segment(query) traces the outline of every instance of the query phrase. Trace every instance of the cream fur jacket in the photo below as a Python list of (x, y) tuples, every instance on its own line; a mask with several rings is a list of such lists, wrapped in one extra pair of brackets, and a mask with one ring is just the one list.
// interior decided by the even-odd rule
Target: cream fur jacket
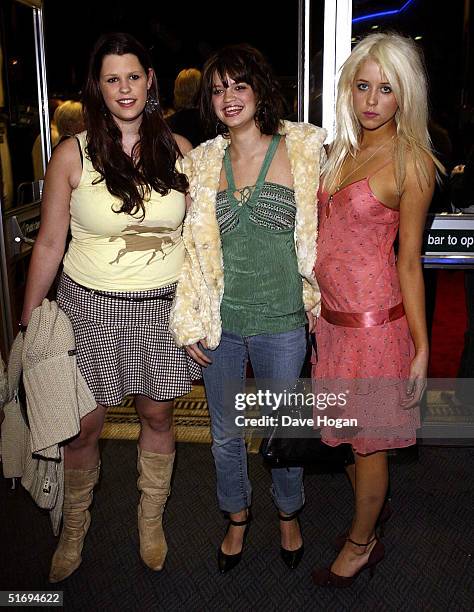
[[(186, 346), (205, 339), (209, 348), (214, 350), (219, 344), (222, 330), (220, 314), (220, 307), (224, 289), (224, 274), (221, 242), (215, 207), (223, 158), (230, 140), (219, 136), (200, 145), (185, 157), (183, 170), (188, 176), (191, 196), (193, 201), (184, 224), (183, 237), (186, 249), (186, 255), (170, 316), (170, 330), (178, 346)], [(319, 315), (320, 294), (313, 273), (316, 256), (317, 222), (317, 193), (319, 184), (320, 164), (325, 155), (323, 144), (326, 134), (325, 130), (308, 124), (283, 121), (279, 132), (284, 135), (294, 183), (296, 207), (295, 238), (298, 267), (302, 280), (304, 307)]]

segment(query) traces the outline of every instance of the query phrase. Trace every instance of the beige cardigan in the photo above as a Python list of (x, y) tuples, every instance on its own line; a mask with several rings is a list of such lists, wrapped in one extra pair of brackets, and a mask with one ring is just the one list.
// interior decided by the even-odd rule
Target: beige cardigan
[[(219, 227), (217, 222), (215, 206), (223, 157), (230, 140), (219, 136), (190, 151), (184, 161), (184, 171), (188, 176), (191, 196), (193, 201), (184, 225), (183, 236), (186, 249), (186, 255), (170, 316), (170, 330), (178, 346), (190, 345), (205, 338), (210, 349), (215, 349), (219, 344), (222, 330), (220, 314), (220, 307), (224, 289), (223, 261)], [(320, 164), (325, 155), (323, 144), (326, 134), (325, 130), (308, 124), (283, 121), (279, 132), (284, 135), (293, 178), (296, 204), (295, 238), (298, 268), (303, 280), (303, 298), (305, 309), (319, 315), (320, 294), (313, 272), (316, 256), (317, 222), (317, 192), (319, 184)]]
[[(21, 484), (28, 490), (39, 507), (49, 510), (54, 534), (58, 536), (62, 512), (64, 481), (63, 449), (59, 445), (79, 433), (80, 419), (98, 407), (77, 366), (74, 333), (68, 317), (56, 304), (45, 299), (40, 306), (33, 310), (25, 335), (20, 332), (15, 339), (10, 351), (8, 366), (8, 387), (9, 402), (5, 406), (5, 418), (1, 426), (3, 445), (3, 471), (5, 477), (21, 477)], [(27, 425), (18, 397), (18, 391), (22, 370), (26, 396)]]

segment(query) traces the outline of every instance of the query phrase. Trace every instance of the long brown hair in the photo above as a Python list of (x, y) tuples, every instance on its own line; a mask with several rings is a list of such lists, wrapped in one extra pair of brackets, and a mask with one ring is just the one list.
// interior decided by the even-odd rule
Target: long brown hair
[[(105, 181), (108, 191), (122, 202), (121, 208), (117, 212), (135, 215), (139, 212), (144, 219), (145, 211), (143, 200), (148, 198), (153, 189), (164, 196), (172, 189), (185, 193), (188, 187), (187, 177), (176, 170), (176, 162), (181, 153), (157, 103), (147, 104), (143, 113), (139, 133), (139, 139), (129, 157), (122, 149), (122, 137), (121, 132), (106, 106), (100, 88), (100, 73), (105, 55), (135, 55), (146, 73), (153, 65), (146, 50), (134, 37), (126, 33), (110, 33), (101, 36), (96, 43), (92, 52), (83, 98), (85, 121), (87, 132), (87, 144), (86, 153), (100, 176), (97, 182)], [(158, 87), (155, 74), (147, 96), (150, 101), (158, 101)]]

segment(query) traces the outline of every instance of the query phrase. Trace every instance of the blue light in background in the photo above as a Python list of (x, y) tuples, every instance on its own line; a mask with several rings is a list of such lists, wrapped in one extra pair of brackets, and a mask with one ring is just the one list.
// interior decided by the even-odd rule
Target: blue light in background
[(358, 17), (352, 19), (352, 23), (355, 23), (368, 20), (370, 19), (393, 15), (400, 13), (405, 10), (408, 6), (414, 2), (414, 0), (407, 0), (403, 6), (399, 9), (395, 9), (391, 10), (377, 12), (365, 15)]

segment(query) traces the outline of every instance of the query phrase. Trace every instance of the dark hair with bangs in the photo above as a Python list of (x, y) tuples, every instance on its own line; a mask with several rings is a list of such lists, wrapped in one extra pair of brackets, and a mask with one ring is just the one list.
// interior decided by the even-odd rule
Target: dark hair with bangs
[(245, 82), (251, 87), (257, 97), (257, 107), (255, 117), (256, 124), (263, 134), (272, 135), (278, 132), (285, 108), (284, 100), (278, 83), (269, 64), (260, 51), (247, 44), (239, 44), (224, 47), (211, 56), (206, 62), (203, 69), (200, 103), (201, 116), (209, 135), (219, 134), (228, 135), (228, 128), (216, 117), (212, 103), (213, 80), (216, 72), (225, 84), (225, 80), (228, 76), (236, 82)]
[[(87, 154), (100, 177), (96, 182), (105, 181), (108, 191), (122, 201), (121, 209), (114, 212), (135, 215), (140, 212), (143, 219), (145, 212), (143, 201), (153, 189), (162, 195), (168, 194), (172, 188), (183, 193), (189, 188), (186, 176), (176, 170), (176, 160), (182, 157), (173, 135), (163, 117), (160, 107), (156, 108), (152, 105), (143, 111), (138, 140), (129, 156), (123, 151), (121, 132), (104, 102), (100, 87), (100, 74), (104, 57), (108, 55), (134, 54), (147, 74), (153, 63), (145, 49), (131, 34), (114, 32), (102, 35), (97, 41), (92, 52), (83, 98), (85, 122), (87, 131)], [(156, 76), (153, 74), (153, 80), (148, 96), (158, 101), (158, 87)]]

